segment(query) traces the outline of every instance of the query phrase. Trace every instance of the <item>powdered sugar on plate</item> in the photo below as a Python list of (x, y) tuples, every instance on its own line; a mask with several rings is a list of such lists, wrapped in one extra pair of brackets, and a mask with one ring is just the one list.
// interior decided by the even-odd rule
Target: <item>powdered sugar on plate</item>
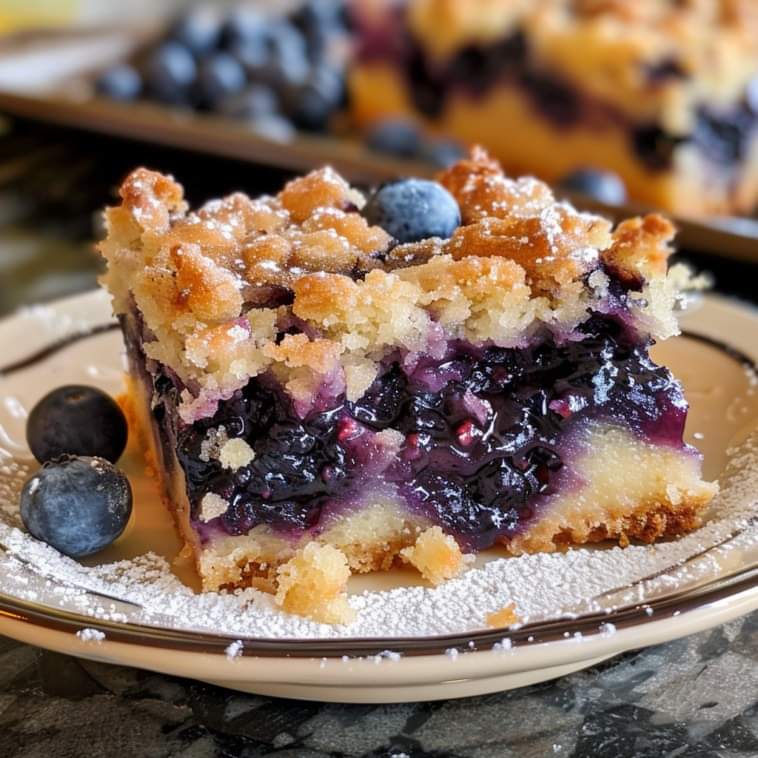
[[(6, 551), (0, 555), (0, 589), (4, 594), (81, 613), (92, 618), (246, 637), (283, 638), (328, 638), (421, 636), (469, 632), (486, 627), (485, 616), (512, 602), (523, 620), (549, 618), (608, 606), (598, 599), (615, 592), (614, 604), (636, 603), (676, 587), (694, 586), (718, 575), (736, 559), (743, 561), (758, 559), (758, 526), (752, 522), (758, 517), (758, 440), (754, 437), (732, 452), (711, 520), (699, 530), (674, 542), (609, 549), (577, 548), (564, 553), (540, 554), (494, 560), (436, 588), (417, 586), (365, 592), (350, 597), (358, 619), (349, 626), (329, 626), (280, 612), (269, 595), (250, 588), (229, 593), (195, 593), (179, 581), (164, 558), (151, 552), (131, 560), (87, 568), (24, 533), (10, 515), (0, 516), (0, 543)], [(7, 496), (13, 488), (3, 476), (0, 490)]]
[[(567, 552), (494, 559), (436, 588), (413, 585), (353, 594), (349, 599), (358, 616), (350, 626), (328, 626), (281, 612), (271, 596), (251, 588), (228, 593), (196, 593), (177, 578), (164, 556), (149, 552), (132, 559), (86, 567), (31, 537), (23, 529), (18, 514), (18, 492), (32, 471), (23, 441), (23, 405), (13, 401), (0, 418), (0, 593), (7, 597), (76, 613), (94, 620), (90, 631), (97, 632), (98, 620), (225, 634), (233, 640), (226, 654), (235, 659), (247, 638), (329, 638), (422, 636), (472, 632), (486, 627), (487, 615), (512, 603), (522, 621), (551, 618), (645, 601), (673, 590), (698, 586), (738, 567), (758, 561), (758, 437), (753, 437), (729, 453), (729, 465), (720, 477), (721, 491), (703, 528), (674, 542), (623, 548), (576, 548)], [(112, 342), (97, 344), (114, 350), (104, 361), (100, 352), (97, 365), (114, 374), (119, 362), (117, 334), (111, 334)], [(12, 397), (17, 391), (27, 391), (28, 374), (14, 384), (7, 378), (0, 383), (0, 397)], [(107, 303), (88, 295), (97, 305), (80, 306), (99, 324), (107, 318)], [(69, 322), (86, 321), (75, 308)], [(62, 378), (50, 379), (50, 366), (41, 367), (49, 383)], [(65, 366), (66, 355), (59, 354), (56, 369)], [(451, 648), (447, 655), (453, 660), (459, 651)], [(378, 660), (393, 663), (389, 653)], [(36, 311), (23, 317), (38, 319)]]
[(226, 647), (225, 652), (226, 657), (230, 660), (234, 660), (241, 656), (244, 648), (244, 643), (240, 640), (235, 640)]
[(102, 642), (107, 637), (102, 631), (92, 628), (85, 628), (78, 631), (76, 635), (82, 642)]

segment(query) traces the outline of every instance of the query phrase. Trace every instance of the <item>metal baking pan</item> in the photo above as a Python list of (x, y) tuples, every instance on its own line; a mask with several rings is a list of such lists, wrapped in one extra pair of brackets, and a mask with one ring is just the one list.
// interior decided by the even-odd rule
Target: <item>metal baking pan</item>
[[(13, 116), (184, 149), (299, 172), (328, 163), (354, 183), (370, 184), (400, 175), (432, 175), (435, 169), (424, 163), (400, 159), (368, 150), (358, 139), (298, 133), (286, 142), (277, 141), (252, 131), (239, 122), (215, 115), (171, 108), (150, 102), (120, 103), (96, 96), (92, 85), (93, 73), (114, 61), (130, 56), (156, 32), (143, 29), (100, 29), (79, 32), (47, 33), (7, 39), (0, 45), (0, 112)], [(706, 219), (674, 218), (679, 229), (678, 244), (682, 247), (744, 261), (758, 262), (758, 219), (743, 217), (719, 217)], [(622, 218), (651, 210), (639, 205), (609, 206), (566, 193), (578, 207), (595, 210), (614, 218)]]

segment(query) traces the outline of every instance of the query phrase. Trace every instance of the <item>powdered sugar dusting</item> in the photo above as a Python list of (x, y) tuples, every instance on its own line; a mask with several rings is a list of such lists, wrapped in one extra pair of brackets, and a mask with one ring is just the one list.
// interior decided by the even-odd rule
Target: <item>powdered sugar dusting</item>
[[(493, 560), (436, 588), (417, 586), (353, 594), (349, 601), (358, 613), (356, 621), (348, 626), (329, 626), (282, 613), (270, 596), (253, 589), (224, 593), (195, 593), (175, 576), (165, 558), (154, 553), (88, 568), (30, 537), (23, 529), (18, 515), (18, 492), (32, 472), (23, 440), (23, 412), (5, 406), (0, 433), (0, 594), (73, 612), (93, 620), (78, 636), (85, 641), (98, 641), (98, 621), (147, 624), (160, 627), (222, 633), (233, 639), (226, 652), (241, 652), (245, 638), (330, 638), (415, 636), (472, 632), (486, 627), (487, 615), (512, 603), (523, 622), (642, 602), (673, 589), (701, 585), (727, 568), (758, 560), (758, 435), (729, 452), (730, 464), (720, 477), (721, 493), (713, 503), (709, 521), (699, 531), (670, 543), (607, 549), (575, 548), (566, 553), (542, 554)], [(58, 328), (63, 322), (70, 331), (106, 321), (109, 306), (100, 294), (65, 318), (52, 318), (58, 309), (36, 309), (23, 316), (35, 324), (27, 332), (60, 334)], [(389, 667), (395, 659), (391, 642), (378, 660)], [(466, 653), (466, 647), (446, 651), (450, 660)], [(89, 319), (82, 318), (80, 310), (88, 310)], [(752, 373), (751, 391), (758, 385)]]
[(236, 640), (231, 643), (225, 648), (225, 653), (228, 660), (233, 660), (241, 656), (243, 651), (244, 646), (242, 640)]
[(76, 635), (81, 641), (88, 642), (102, 642), (107, 637), (102, 631), (92, 628), (85, 628), (78, 631)]
[[(758, 439), (752, 439), (731, 452), (731, 462), (722, 478), (722, 491), (715, 504), (711, 520), (697, 532), (670, 543), (607, 549), (577, 548), (564, 553), (530, 555), (494, 560), (436, 588), (417, 586), (355, 594), (349, 597), (358, 619), (348, 626), (329, 626), (280, 612), (269, 595), (250, 588), (229, 593), (195, 593), (176, 578), (165, 559), (151, 552), (130, 560), (87, 568), (25, 534), (6, 512), (12, 509), (9, 503), (0, 518), (0, 544), (6, 549), (0, 556), (0, 590), (6, 594), (75, 611), (93, 618), (223, 633), (240, 637), (303, 638), (390, 637), (461, 633), (486, 628), (486, 615), (510, 603), (517, 607), (522, 621), (548, 618), (602, 607), (594, 598), (609, 593), (614, 605), (642, 601), (657, 594), (714, 576), (736, 551), (758, 554), (758, 526), (750, 521), (758, 518)], [(6, 498), (14, 488), (0, 475), (0, 490)], [(742, 529), (740, 536), (716, 547)], [(394, 656), (386, 653), (382, 658), (392, 661)], [(227, 653), (239, 650), (232, 644)]]

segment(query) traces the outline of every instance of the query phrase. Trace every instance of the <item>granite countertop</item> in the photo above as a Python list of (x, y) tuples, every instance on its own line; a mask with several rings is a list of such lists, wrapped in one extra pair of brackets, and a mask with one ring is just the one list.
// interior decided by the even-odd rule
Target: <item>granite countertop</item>
[[(0, 754), (3, 758), (188, 756), (277, 756), (281, 758), (337, 756), (468, 758), (563, 756), (606, 758), (723, 757), (758, 756), (758, 617), (757, 613), (725, 626), (678, 641), (621, 656), (559, 680), (504, 693), (462, 700), (375, 706), (353, 706), (282, 700), (241, 694), (197, 682), (75, 659), (0, 638)], [(180, 153), (39, 128), (10, 124), (0, 143), (0, 231), (0, 314), (22, 305), (89, 288), (94, 284), (97, 265), (90, 239), (97, 234), (94, 214), (129, 168), (140, 163), (171, 171), (185, 180), (194, 201), (239, 187), (251, 192), (277, 187), (281, 178), (236, 164), (203, 160)], [(715, 268), (719, 289), (755, 301), (755, 267), (687, 253), (697, 266)], [(45, 161), (34, 160), (44, 149)]]
[(558, 680), (503, 693), (459, 700), (393, 705), (337, 705), (245, 695), (198, 682), (71, 658), (0, 638), (0, 756), (72, 756), (133, 758), (172, 756), (199, 758), (222, 756), (309, 758), (368, 756), (375, 758), (536, 758), (544, 756), (583, 758), (666, 758), (745, 757), (758, 755), (758, 612), (708, 632), (622, 656)]

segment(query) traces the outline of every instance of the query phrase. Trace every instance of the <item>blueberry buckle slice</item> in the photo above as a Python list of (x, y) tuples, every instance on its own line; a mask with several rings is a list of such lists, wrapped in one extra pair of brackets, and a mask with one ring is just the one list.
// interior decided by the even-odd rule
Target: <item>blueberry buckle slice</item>
[(190, 211), (174, 179), (140, 168), (121, 187), (122, 203), (106, 212), (109, 235), (99, 248), (109, 264), (105, 279), (126, 340), (132, 417), (143, 434), (169, 508), (205, 591), (253, 587), (271, 593), (281, 609), (327, 623), (348, 623), (355, 614), (346, 592), (349, 576), (407, 563), (433, 586), (464, 572), (475, 552), (495, 548), (516, 556), (612, 539), (620, 545), (674, 538), (697, 527), (717, 487), (701, 479), (699, 453), (682, 441), (688, 407), (679, 384), (648, 352), (653, 343), (677, 333), (673, 306), (695, 281), (686, 268), (666, 265), (674, 227), (657, 214), (613, 224), (555, 199), (548, 187), (532, 178), (510, 179), (482, 149), (477, 149), (432, 180), (404, 179), (385, 184), (368, 199), (328, 167), (290, 181), (277, 195), (252, 199), (239, 192)]

